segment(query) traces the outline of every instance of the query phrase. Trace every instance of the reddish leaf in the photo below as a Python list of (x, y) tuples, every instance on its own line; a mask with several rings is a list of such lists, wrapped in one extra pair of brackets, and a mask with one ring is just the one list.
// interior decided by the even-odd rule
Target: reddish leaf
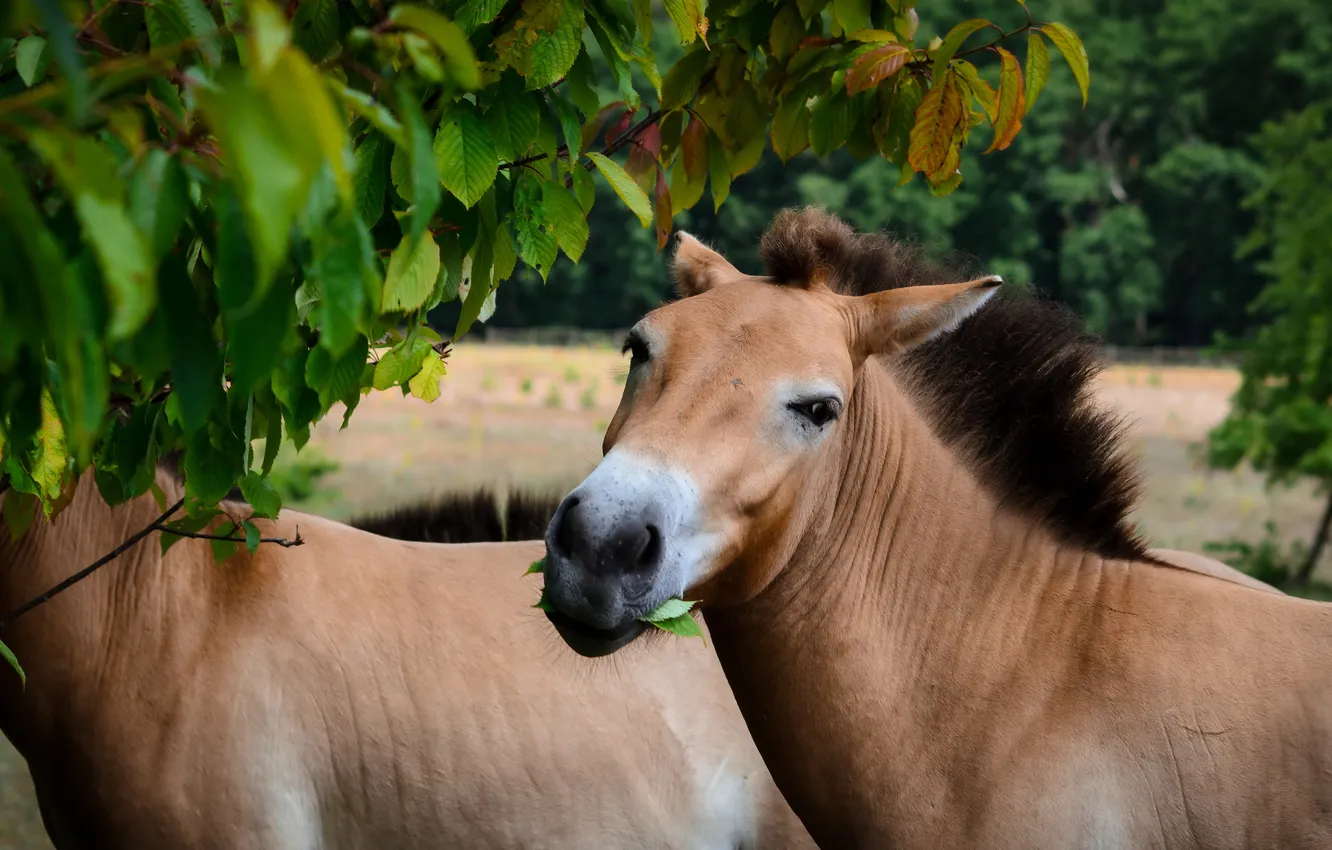
[(605, 141), (608, 146), (614, 143), (615, 139), (629, 129), (636, 109), (631, 108), (625, 110), (621, 117), (615, 122), (609, 126), (605, 136)]
[(657, 231), (658, 251), (662, 250), (666, 245), (672, 230), (672, 203), (664, 169), (658, 169), (654, 197), (655, 215)]
[(915, 112), (914, 124), (911, 130), (908, 160), (912, 167), (928, 176), (938, 173), (948, 159), (954, 146), (954, 138), (962, 122), (964, 109), (960, 90), (953, 71), (950, 67), (942, 73), (932, 88), (925, 94)]
[(626, 105), (624, 101), (617, 101), (602, 107), (582, 128), (582, 148), (587, 151), (592, 141), (596, 137), (609, 119), (617, 110), (624, 109)]
[(1001, 47), (996, 47), (1001, 59), (1000, 84), (996, 97), (993, 122), (994, 136), (992, 143), (986, 153), (1007, 148), (1020, 130), (1025, 107), (1024, 85), (1021, 67), (1016, 57), (1009, 51)]
[(824, 36), (807, 36), (799, 41), (796, 46), (796, 50), (819, 46), (824, 46), (832, 44), (833, 40)]
[(685, 172), (691, 183), (705, 180), (707, 175), (709, 154), (707, 129), (703, 122), (698, 120), (692, 120), (683, 133), (680, 156), (683, 157)]
[(911, 52), (906, 46), (896, 43), (886, 43), (858, 57), (846, 75), (846, 86), (848, 94), (855, 94), (876, 88), (880, 83), (900, 70), (910, 58)]
[(643, 130), (630, 145), (630, 151), (625, 164), (625, 169), (635, 180), (647, 195), (652, 191), (653, 180), (660, 154), (662, 140), (660, 128), (656, 123)]

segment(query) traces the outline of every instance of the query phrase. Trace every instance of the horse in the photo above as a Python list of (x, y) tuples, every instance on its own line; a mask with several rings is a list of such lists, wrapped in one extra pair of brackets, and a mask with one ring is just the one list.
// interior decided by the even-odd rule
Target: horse
[(592, 658), (620, 651), (644, 631), (636, 617), (674, 596), (696, 601), (746, 722), (778, 786), (821, 848), (1324, 848), (1332, 846), (1332, 605), (1294, 598), (1192, 553), (1150, 549), (1129, 521), (1141, 480), (1122, 439), (1126, 422), (1095, 405), (1090, 384), (1100, 368), (1096, 342), (1072, 313), (1027, 291), (949, 269), (887, 234), (860, 233), (821, 209), (783, 210), (761, 239), (766, 275), (747, 275), (691, 235), (678, 236), (671, 264), (680, 298), (648, 313), (627, 335), (631, 371), (596, 468), (564, 499), (548, 529), (544, 584), (551, 624), (572, 649)]
[[(254, 850), (602, 848), (806, 850), (815, 846), (774, 785), (749, 736), (709, 643), (661, 641), (638, 666), (617, 661), (588, 670), (552, 636), (536, 609), (539, 582), (522, 574), (544, 549), (542, 542), (481, 542), (543, 529), (553, 507), (510, 499), (505, 522), (482, 495), (446, 501), (427, 512), (362, 518), (366, 526), (471, 542), (443, 545), (395, 540), (289, 509), (277, 521), (255, 520), (264, 537), (304, 541), (290, 549), (267, 543), (216, 563), (208, 539), (180, 539), (164, 554), (154, 531), (97, 572), (6, 626), (2, 637), (27, 669), (26, 689), (14, 675), (0, 676), (0, 728), (28, 763), (44, 825), (57, 850), (191, 848)], [(20, 540), (0, 539), (0, 608), (11, 610), (160, 520), (161, 507), (147, 494), (112, 508), (101, 498), (89, 470), (79, 478), (71, 503), (51, 522), (40, 516)], [(179, 498), (182, 486), (169, 469), (159, 468), (155, 482), (169, 501)], [(246, 517), (245, 504), (223, 503), (230, 517)]]

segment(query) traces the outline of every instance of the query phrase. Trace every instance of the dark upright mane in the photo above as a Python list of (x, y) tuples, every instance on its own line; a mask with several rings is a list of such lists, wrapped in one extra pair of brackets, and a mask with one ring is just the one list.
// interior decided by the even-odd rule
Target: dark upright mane
[(512, 492), (503, 507), (495, 493), (487, 489), (479, 489), (473, 492), (448, 494), (430, 501), (391, 509), (382, 513), (354, 518), (348, 524), (365, 531), (398, 540), (439, 543), (467, 543), (541, 539), (562, 498), (554, 495), (526, 492)]
[[(918, 347), (890, 367), (921, 401), (928, 420), (945, 443), (960, 454), (1001, 503), (1041, 522), (1066, 541), (1109, 557), (1142, 559), (1146, 550), (1127, 518), (1140, 492), (1136, 463), (1123, 451), (1123, 420), (1095, 406), (1090, 384), (1102, 368), (1095, 339), (1085, 333), (1081, 320), (1062, 306), (1007, 288), (953, 332)], [(849, 296), (913, 285), (960, 282), (974, 276), (928, 262), (919, 250), (882, 234), (860, 234), (832, 215), (813, 209), (780, 212), (762, 239), (761, 252), (768, 272), (777, 283), (802, 284), (823, 273), (834, 290)]]

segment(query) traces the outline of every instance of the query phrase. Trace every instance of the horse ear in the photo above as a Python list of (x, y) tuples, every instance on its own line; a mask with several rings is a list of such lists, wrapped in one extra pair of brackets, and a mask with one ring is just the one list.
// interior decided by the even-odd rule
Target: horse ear
[(683, 297), (700, 294), (728, 281), (743, 277), (724, 257), (684, 231), (677, 231), (675, 251), (671, 263), (671, 270), (678, 293)]
[(850, 322), (852, 349), (859, 359), (878, 354), (894, 354), (904, 352), (935, 337), (952, 331), (994, 296), (1003, 282), (1001, 277), (992, 275), (979, 279), (957, 284), (903, 287), (851, 299)]

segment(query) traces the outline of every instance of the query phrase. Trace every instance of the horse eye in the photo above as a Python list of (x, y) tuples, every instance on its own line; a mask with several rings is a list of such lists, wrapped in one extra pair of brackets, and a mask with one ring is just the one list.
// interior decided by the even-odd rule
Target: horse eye
[(838, 411), (834, 402), (826, 399), (812, 401), (791, 403), (790, 407), (816, 427), (821, 427), (836, 418)]
[(636, 336), (630, 336), (626, 340), (622, 348), (622, 354), (627, 352), (631, 354), (631, 369), (649, 359), (649, 354), (646, 346), (642, 339)]

